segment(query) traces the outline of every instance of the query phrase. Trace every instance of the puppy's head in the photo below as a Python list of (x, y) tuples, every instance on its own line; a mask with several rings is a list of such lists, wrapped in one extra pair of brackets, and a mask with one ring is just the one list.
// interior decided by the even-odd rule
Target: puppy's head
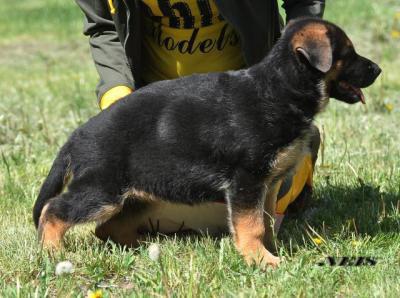
[(364, 96), (361, 89), (370, 86), (380, 74), (381, 70), (378, 65), (364, 57), (357, 54), (352, 43), (345, 33), (340, 28), (333, 24), (325, 21), (314, 19), (302, 19), (289, 23), (284, 35), (288, 34), (290, 39), (290, 50), (295, 58), (297, 66), (302, 70), (310, 71), (320, 76), (325, 83), (328, 96), (348, 103), (365, 102)]

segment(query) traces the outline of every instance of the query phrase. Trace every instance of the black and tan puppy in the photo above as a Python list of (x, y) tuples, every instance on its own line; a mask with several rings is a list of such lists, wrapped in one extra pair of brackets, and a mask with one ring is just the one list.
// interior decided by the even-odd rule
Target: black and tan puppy
[(245, 70), (195, 75), (173, 80), (158, 82), (138, 90), (90, 120), (75, 131), (60, 151), (41, 190), (33, 211), (35, 224), (38, 228), (40, 238), (46, 246), (59, 246), (66, 231), (73, 225), (90, 221), (104, 222), (120, 211), (126, 200), (138, 200), (138, 218), (148, 204), (164, 201), (178, 204), (199, 205), (225, 198), (228, 215), (227, 219), (236, 247), (249, 263), (277, 265), (280, 261), (265, 248), (271, 233), (271, 217), (274, 213), (277, 189), (275, 183), (288, 172), (294, 170), (305, 152), (314, 116), (324, 107), (330, 96), (350, 104), (365, 100), (360, 89), (372, 84), (381, 71), (377, 65), (356, 53), (351, 42), (342, 30), (331, 23), (314, 19), (301, 19), (290, 24), (270, 53), (263, 61)]

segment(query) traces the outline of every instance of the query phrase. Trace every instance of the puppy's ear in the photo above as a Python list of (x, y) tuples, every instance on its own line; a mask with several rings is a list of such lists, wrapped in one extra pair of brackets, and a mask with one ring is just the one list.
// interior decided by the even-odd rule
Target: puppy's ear
[(332, 65), (332, 49), (330, 41), (327, 35), (327, 31), (325, 27), (322, 28), (318, 27), (312, 27), (308, 28), (306, 27), (295, 35), (293, 41), (293, 47), (296, 54), (300, 61), (306, 59), (311, 66), (320, 71), (324, 73), (328, 72)]
[(315, 68), (324, 73), (328, 72), (332, 65), (332, 52), (330, 47), (322, 47), (315, 45), (311, 46), (313, 47), (308, 47), (306, 48), (302, 47), (298, 47), (297, 46), (296, 51), (298, 55), (302, 55), (309, 63), (311, 66)]

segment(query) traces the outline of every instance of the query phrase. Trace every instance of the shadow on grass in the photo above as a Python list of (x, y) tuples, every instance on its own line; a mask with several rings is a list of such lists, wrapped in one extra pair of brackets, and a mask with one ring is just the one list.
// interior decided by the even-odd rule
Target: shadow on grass
[(378, 187), (374, 187), (370, 185), (363, 184), (361, 185), (352, 187), (346, 186), (328, 186), (316, 191), (315, 195), (302, 214), (289, 215), (287, 219), (283, 224), (281, 228), (282, 233), (278, 237), (285, 243), (292, 238), (301, 238), (311, 226), (315, 231), (328, 237), (352, 235), (368, 235), (373, 237), (378, 234), (396, 233), (400, 233), (400, 192), (381, 192)]

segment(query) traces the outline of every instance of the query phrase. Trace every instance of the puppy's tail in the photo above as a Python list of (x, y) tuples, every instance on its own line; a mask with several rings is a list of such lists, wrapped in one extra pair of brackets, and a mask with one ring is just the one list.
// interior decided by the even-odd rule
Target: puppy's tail
[(33, 218), (36, 228), (38, 228), (39, 221), (41, 214), (43, 208), (48, 201), (61, 193), (64, 186), (64, 179), (66, 175), (69, 164), (69, 160), (68, 156), (65, 152), (65, 148), (66, 147), (62, 148), (54, 162), (47, 177), (42, 186), (37, 199), (34, 206), (33, 211)]

